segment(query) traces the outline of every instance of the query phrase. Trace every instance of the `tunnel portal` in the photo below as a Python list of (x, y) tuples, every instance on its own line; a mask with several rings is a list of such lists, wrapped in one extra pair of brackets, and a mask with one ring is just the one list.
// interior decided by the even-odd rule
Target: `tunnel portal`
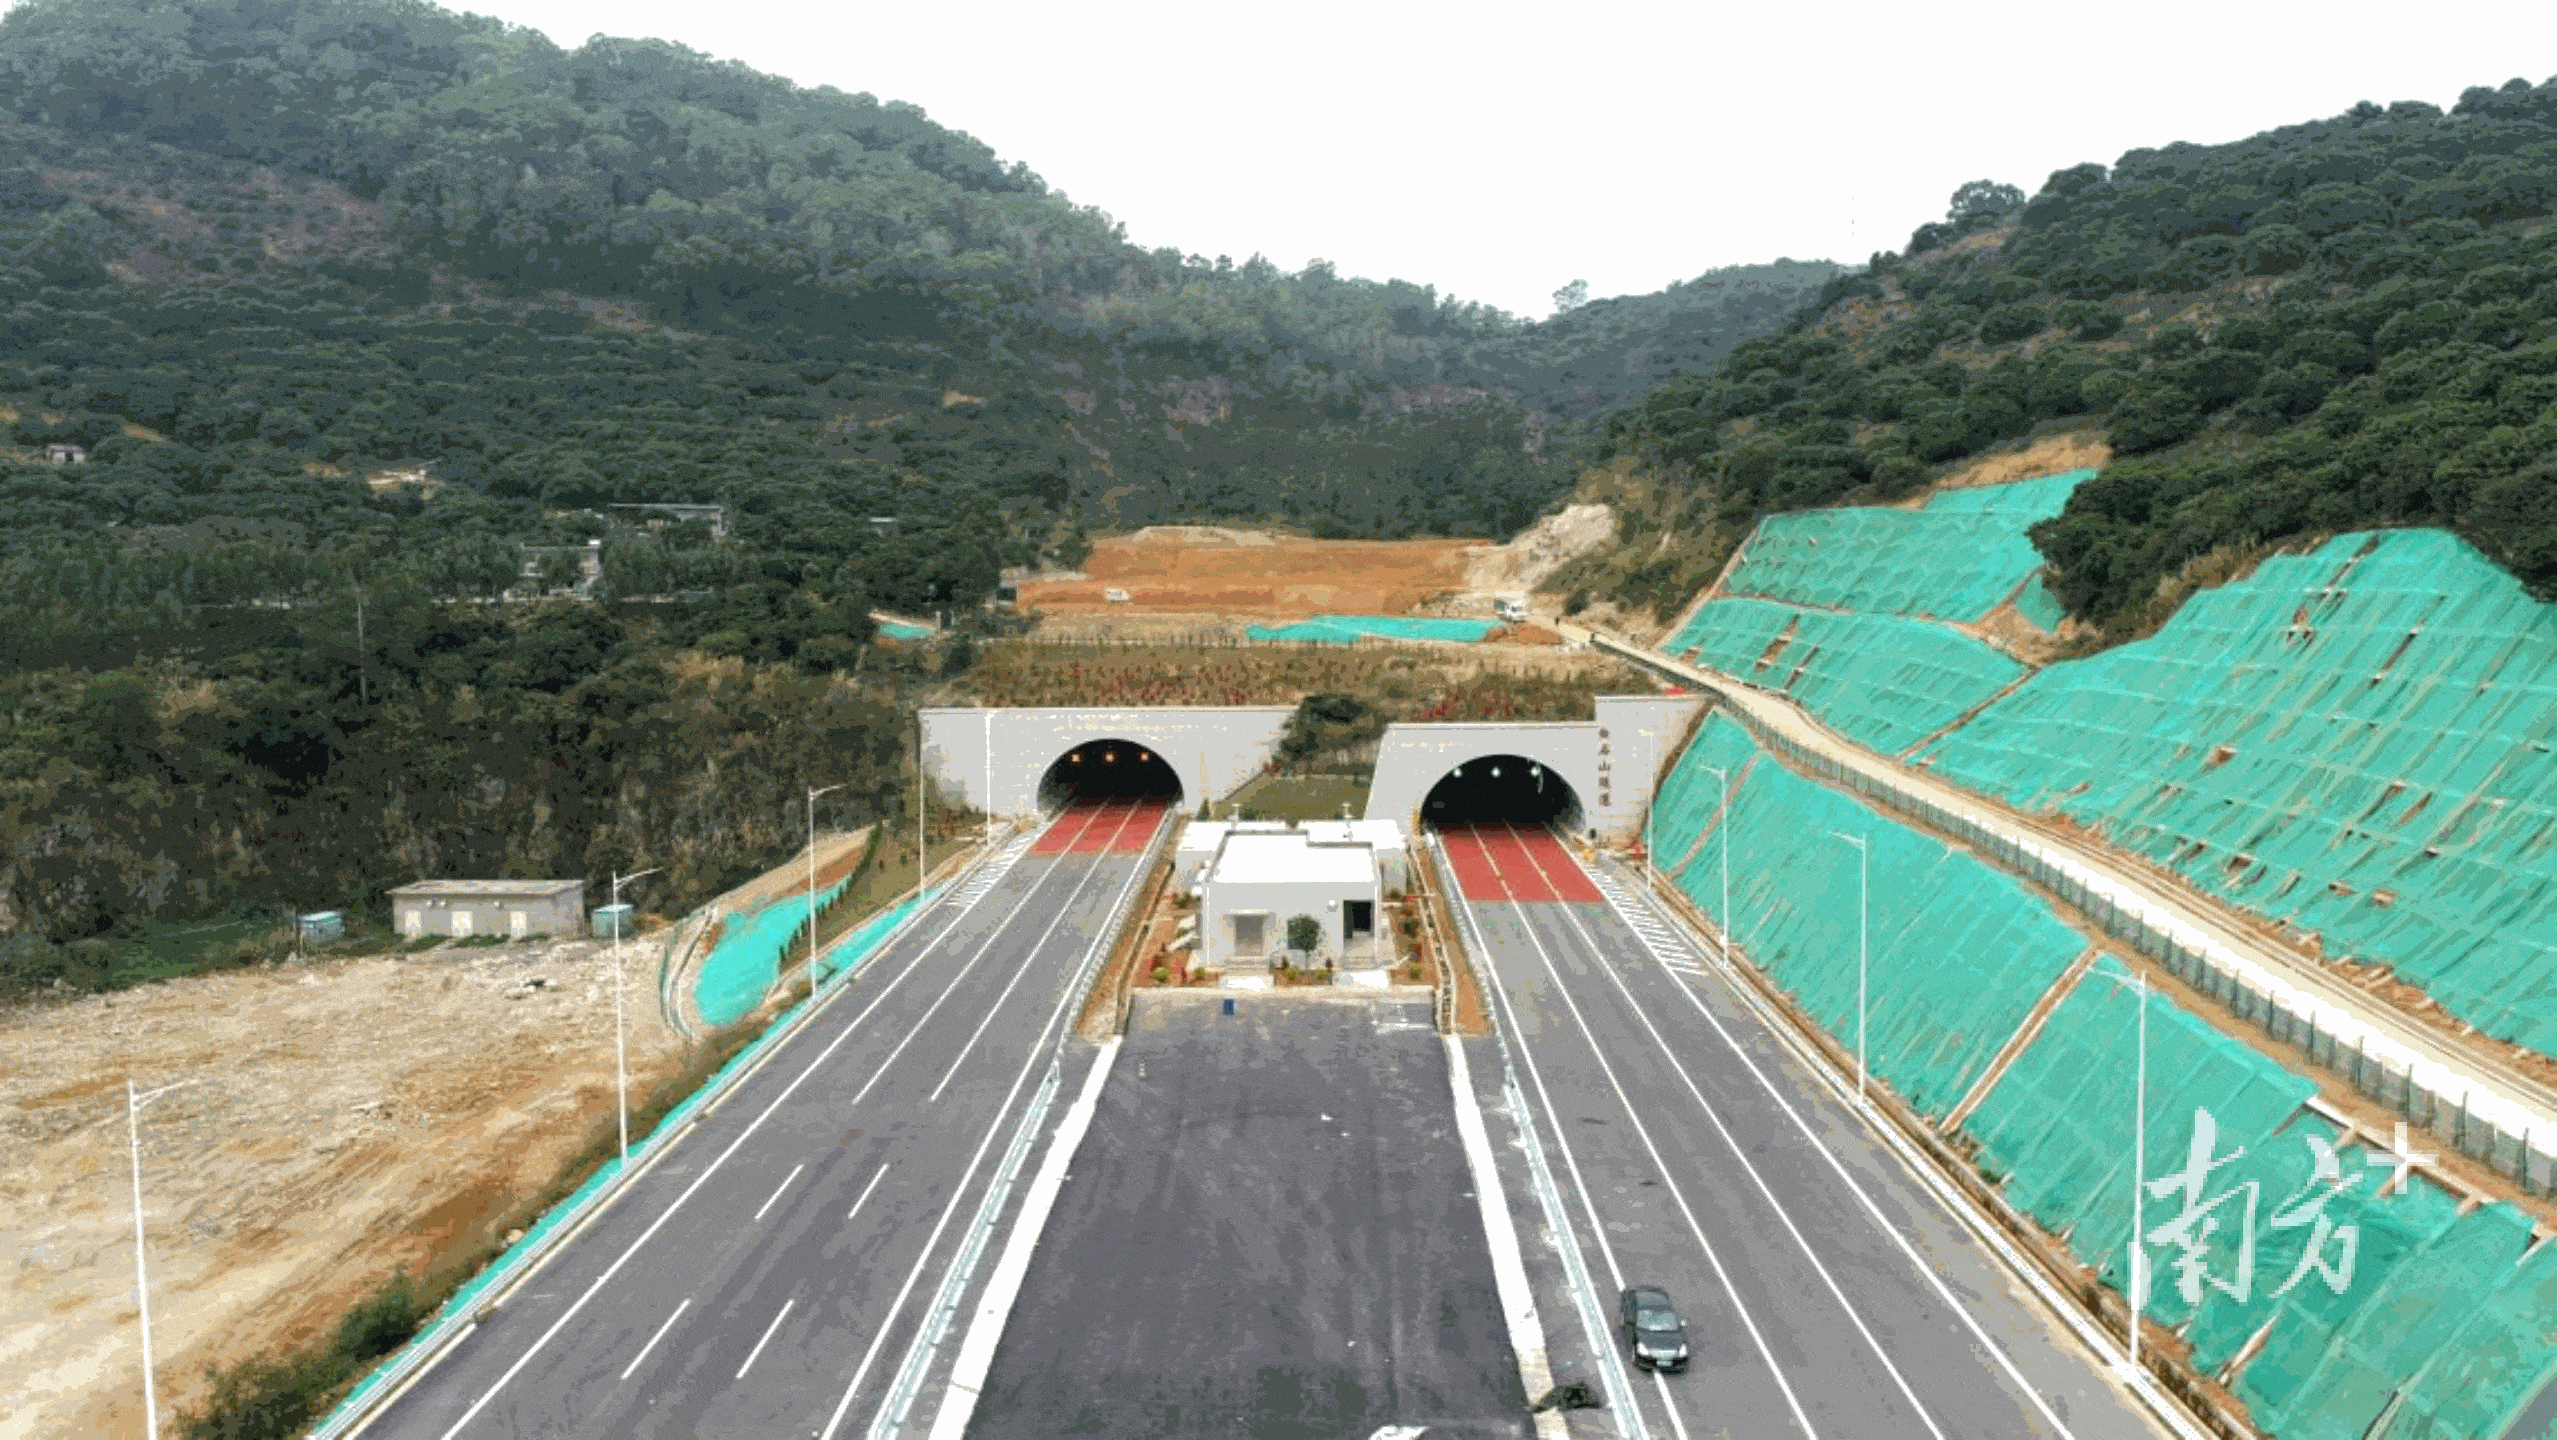
[(1184, 788), (1174, 768), (1149, 748), (1123, 739), (1100, 739), (1081, 743), (1057, 758), (1043, 775), (1037, 797), (1042, 810), (1052, 814), (1074, 805), (1124, 800), (1153, 800), (1177, 804), (1184, 798)]
[(1557, 827), (1568, 833), (1577, 833), (1584, 823), (1582, 806), (1572, 786), (1553, 768), (1526, 757), (1504, 754), (1468, 759), (1440, 778), (1425, 796), (1421, 813), (1424, 823), (1437, 827), (1506, 822), (1524, 826)]

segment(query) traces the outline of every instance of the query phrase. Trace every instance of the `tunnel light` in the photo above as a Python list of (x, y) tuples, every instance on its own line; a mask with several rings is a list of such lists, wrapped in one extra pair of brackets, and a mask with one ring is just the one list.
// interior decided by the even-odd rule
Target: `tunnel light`
[(1501, 773), (1499, 767), (1493, 766), (1490, 771), (1491, 778), (1498, 779)]
[(1080, 751), (1070, 753), (1068, 758), (1070, 763), (1079, 764), (1084, 760)]

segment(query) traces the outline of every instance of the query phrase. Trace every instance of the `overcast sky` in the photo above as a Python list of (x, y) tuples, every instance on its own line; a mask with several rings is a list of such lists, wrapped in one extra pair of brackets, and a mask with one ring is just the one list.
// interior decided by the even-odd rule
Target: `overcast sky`
[(2557, 2), (2437, 0), (2414, 6), (2359, 0), (2157, 0), (2131, 7), (2025, 3), (1669, 4), (1590, 0), (1575, 5), (1312, 0), (1274, 6), (990, 0), (958, 4), (824, 5), (638, 0), (470, 0), (573, 49), (593, 33), (664, 38), (794, 80), (908, 101), (1124, 223), (1135, 243), (1242, 261), (1257, 250), (1288, 271), (1325, 257), (1345, 275), (1406, 279), (1535, 318), (1550, 313), (1554, 289), (1582, 277), (1594, 297), (1650, 291), (1717, 266), (1786, 257), (1855, 260), (1900, 246), (1966, 180), (1988, 177), (2034, 191), (2051, 170), (2174, 141), (2221, 142), (2373, 102), (2419, 99), (2448, 107), (2467, 86), (2557, 74)]

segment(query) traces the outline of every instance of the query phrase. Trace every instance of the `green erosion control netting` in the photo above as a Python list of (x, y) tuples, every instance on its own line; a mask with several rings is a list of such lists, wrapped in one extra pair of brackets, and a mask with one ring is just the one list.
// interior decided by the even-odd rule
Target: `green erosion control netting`
[(2041, 576), (2035, 575), (2016, 598), (2015, 607), (2018, 614), (2043, 631), (2056, 633), (2067, 612), (2064, 605), (2049, 592)]
[(2557, 1051), (2557, 727), (2557, 608), (2540, 603), (2459, 539), (2436, 530), (2342, 535), (2310, 556), (2269, 559), (2253, 577), (2192, 598), (2157, 636), (2087, 659), (2048, 667), (1927, 752), (1938, 773), (2028, 807), (2052, 806), (2234, 902), (2322, 937), (2327, 953), (2382, 960), (2479, 1030), (2545, 1052)]
[(1940, 492), (1919, 510), (1864, 507), (1815, 510), (1770, 517), (1753, 532), (1726, 583), (1726, 592), (1832, 609), (1974, 621), (2005, 600), (2042, 567), (2043, 560), (2024, 532), (2028, 525), (2057, 514), (2076, 485), (2095, 472), (2090, 470), (2003, 485)]
[(1663, 865), (1687, 854), (1674, 882), (1709, 916), (1719, 916), (1721, 827), (1713, 823), (1721, 783), (1703, 767), (1718, 765), (1731, 772), (1737, 790), (1729, 830), (1734, 935), (1741, 949), (1771, 974), (1819, 1024), (1851, 1048), (1856, 1041), (1859, 922), (1858, 853), (1831, 831), (1867, 838), (1871, 848), (1867, 1032), (1868, 1067), (1931, 1117), (1949, 1111), (2086, 943), (2021, 883), (1768, 760), (1746, 765), (1756, 749), (1746, 730), (1715, 715), (1684, 753), (1659, 799)]
[(1273, 627), (1249, 626), (1246, 634), (1253, 640), (1348, 644), (1367, 637), (1467, 642), (1477, 642), (1497, 626), (1496, 622), (1459, 618), (1326, 615), (1287, 625)]
[[(784, 952), (807, 926), (809, 910), (805, 891), (771, 902), (750, 915), (740, 913), (729, 918), (712, 952), (703, 962), (695, 984), (695, 1003), (707, 1025), (722, 1027), (749, 1013), (777, 981)], [(847, 877), (817, 892), (816, 907), (821, 910), (841, 893), (852, 877)]]
[(1830, 725), (1870, 749), (1893, 754), (1906, 750), (1985, 701), (2026, 673), (2022, 665), (1986, 644), (1938, 624), (1896, 616), (1829, 613), (1745, 598), (1708, 601), (1663, 649), (1763, 687), (1785, 691)]

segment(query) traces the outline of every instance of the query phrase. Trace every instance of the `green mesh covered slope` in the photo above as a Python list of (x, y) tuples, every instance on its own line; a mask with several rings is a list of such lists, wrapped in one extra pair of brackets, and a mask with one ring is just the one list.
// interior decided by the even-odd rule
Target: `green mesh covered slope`
[[(1684, 859), (1673, 880), (1708, 916), (1720, 916), (1719, 845), (1729, 836), (1735, 937), (1821, 1025), (1851, 1047), (1855, 1043), (1859, 888), (1857, 851), (1828, 832), (1866, 836), (1871, 847), (1870, 957), (1867, 984), (1868, 1066), (1929, 1116), (1950, 1111), (2050, 985), (2086, 945), (2020, 883), (1960, 852), (1881, 818), (1854, 801), (1758, 757), (1747, 731), (1716, 715), (1681, 756), (1657, 802), (1658, 853), (1665, 869)], [(1738, 794), (1726, 829), (1716, 818), (1721, 786), (1710, 766), (1729, 771)]]
[[(2557, 1244), (2531, 1250), (2529, 1219), (2501, 1203), (2460, 1215), (2456, 1201), (2417, 1175), (2399, 1194), (2377, 1193), (2393, 1171), (2385, 1152), (2358, 1147), (2304, 1106), (2315, 1085), (2153, 992), (2147, 998), (2146, 1178), (2155, 1186), (2141, 1201), (2151, 1282), (2144, 1313), (2184, 1333), (2204, 1374), (2242, 1360), (2232, 1388), (2263, 1432), (2287, 1440), (2361, 1440), (2394, 1403), (2390, 1437), (2545, 1437), (2533, 1402), (2557, 1384)], [(1721, 916), (1720, 863), (1728, 841), (1735, 938), (1835, 1038), (1855, 1043), (1857, 853), (1830, 832), (1866, 836), (1873, 849), (1868, 1063), (1928, 1117), (1940, 1116), (1970, 1090), (1994, 1054), (2080, 950), (2083, 942), (2016, 882), (1780, 767), (1736, 723), (1711, 716), (1671, 770), (1650, 817), (1657, 863), (1707, 916)], [(2132, 1203), (2140, 995), (2109, 961), (2079, 979), (1964, 1125), (2013, 1204), (2059, 1234), (2118, 1292), (2126, 1286)], [(2175, 1176), (2189, 1167), (2200, 1109), (2216, 1127), (2196, 1198), (2221, 1224), (2196, 1251), (2188, 1300), (2181, 1245), (2158, 1233), (2187, 1213)]]
[(2054, 807), (2234, 902), (2321, 936), (2328, 953), (2384, 960), (2463, 1019), (2502, 1039), (2557, 1053), (2557, 639), (2557, 614), (2461, 541), (2438, 531), (2343, 535), (2310, 556), (2272, 558), (2251, 578), (2194, 597), (2158, 635), (2086, 660), (2050, 666), (1926, 752), (1937, 773), (2029, 807)]
[(2028, 525), (2057, 513), (2070, 493), (2092, 470), (2014, 484), (1941, 492), (1922, 509), (1858, 508), (1824, 509), (1770, 517), (1754, 532), (1725, 584), (1727, 593), (1837, 610), (1976, 621), (2015, 593), (2044, 563), (2025, 533)]
[(1900, 616), (1830, 613), (1747, 599), (1718, 599), (1704, 605), (1663, 649), (1767, 688), (1785, 691), (1826, 722), (1868, 748), (1894, 754), (1904, 751), (1998, 693), (2025, 673), (2024, 667), (1995, 648), (1946, 627)]

